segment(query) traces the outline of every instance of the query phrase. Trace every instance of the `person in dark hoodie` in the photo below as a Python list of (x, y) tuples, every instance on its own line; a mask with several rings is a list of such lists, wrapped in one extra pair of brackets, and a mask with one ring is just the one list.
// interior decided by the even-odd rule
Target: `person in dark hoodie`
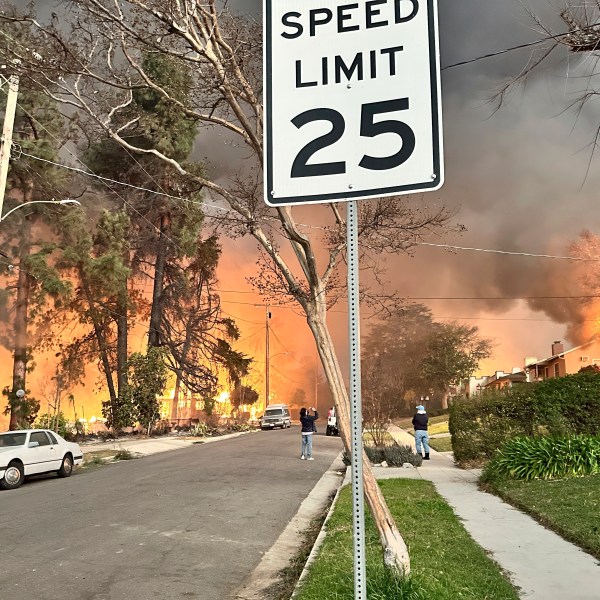
[(420, 405), (416, 407), (417, 411), (412, 420), (412, 422), (415, 432), (415, 436), (416, 450), (417, 454), (421, 455), (422, 451), (421, 447), (423, 447), (425, 453), (423, 457), (424, 460), (430, 460), (430, 450), (428, 440), (429, 440), (428, 433), (428, 418), (424, 405)]
[[(305, 409), (307, 408), (301, 408), (300, 413), (300, 420), (302, 428), (301, 433), (302, 437), (301, 454), (301, 460), (314, 460), (312, 456), (312, 447), (313, 435), (316, 428), (314, 423), (318, 418), (318, 412), (313, 408)], [(313, 415), (307, 414), (312, 411)]]

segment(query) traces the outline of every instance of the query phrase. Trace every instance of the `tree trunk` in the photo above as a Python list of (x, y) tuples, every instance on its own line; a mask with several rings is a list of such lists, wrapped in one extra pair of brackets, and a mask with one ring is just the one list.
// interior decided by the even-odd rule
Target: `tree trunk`
[[(397, 576), (407, 576), (410, 572), (410, 561), (407, 547), (398, 530), (375, 478), (368, 459), (363, 450), (363, 479), (365, 496), (377, 527), (384, 554), (384, 562)], [(335, 404), (341, 438), (349, 456), (351, 452), (350, 421), (350, 405), (348, 395), (329, 331), (325, 319), (325, 307), (315, 310), (308, 310), (308, 324), (314, 336)]]
[(179, 424), (178, 419), (179, 419), (178, 412), (178, 407), (179, 397), (181, 385), (181, 370), (177, 368), (176, 374), (176, 378), (172, 403), (171, 412), (171, 419), (177, 423), (177, 425)]
[(155, 265), (152, 301), (149, 329), (149, 347), (157, 347), (161, 346), (161, 340), (162, 298), (164, 283), (164, 272), (167, 259), (168, 241), (164, 234), (170, 229), (170, 220), (168, 216), (162, 215), (160, 225), (160, 230), (156, 260)]
[(118, 398), (122, 398), (127, 385), (127, 369), (128, 347), (128, 296), (127, 279), (126, 277), (118, 294), (117, 303), (117, 387)]
[(102, 368), (104, 372), (108, 390), (112, 410), (115, 415), (117, 407), (117, 397), (113, 379), (112, 370), (110, 363), (108, 345), (104, 332), (96, 311), (94, 301), (89, 288), (85, 279), (85, 275), (80, 268), (82, 288), (89, 306), (94, 332), (98, 345)]
[(449, 395), (447, 390), (443, 392), (441, 400), (441, 408), (444, 409), (448, 409), (448, 397)]
[[(31, 276), (27, 274), (25, 269), (20, 267), (18, 277), (14, 329), (15, 334), (14, 343), (12, 391), (10, 398), (10, 416), (9, 429), (14, 430), (20, 427), (21, 408), (22, 400), (15, 393), (20, 389), (25, 390), (26, 382), (27, 350), (27, 339), (28, 309), (31, 284)], [(21, 247), (20, 251), (19, 264), (23, 266), (29, 253), (29, 244), (25, 243)]]

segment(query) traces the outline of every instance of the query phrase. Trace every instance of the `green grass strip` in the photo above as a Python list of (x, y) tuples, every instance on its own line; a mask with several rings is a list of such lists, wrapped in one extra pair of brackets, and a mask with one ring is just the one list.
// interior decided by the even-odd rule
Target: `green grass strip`
[(447, 452), (452, 451), (452, 441), (450, 437), (446, 437), (442, 438), (429, 438), (429, 445), (435, 450), (439, 452)]
[[(449, 414), (441, 415), (429, 417), (428, 423), (430, 427), (437, 424), (448, 424), (449, 420)], [(394, 423), (400, 427), (406, 429), (413, 429), (412, 420), (413, 416), (409, 417), (402, 418), (400, 419), (394, 420)], [(449, 431), (446, 428), (445, 431)]]
[[(369, 600), (466, 600), (517, 600), (518, 596), (512, 585), (504, 578), (500, 569), (471, 538), (446, 502), (439, 496), (429, 481), (396, 479), (381, 481), (380, 485), (390, 509), (409, 547), (412, 567), (412, 576), (409, 582), (399, 582), (387, 576), (382, 563), (381, 548), (376, 530), (369, 513), (366, 518), (367, 574), (368, 585), (367, 594)], [(351, 511), (351, 491), (349, 486), (343, 489), (327, 528), (327, 535), (319, 555), (301, 589), (297, 600), (353, 600), (353, 557)]]
[(494, 492), (511, 504), (528, 513), (541, 523), (596, 557), (600, 560), (600, 474), (586, 477), (550, 481), (544, 480), (522, 481), (497, 479), (484, 486), (488, 490)]

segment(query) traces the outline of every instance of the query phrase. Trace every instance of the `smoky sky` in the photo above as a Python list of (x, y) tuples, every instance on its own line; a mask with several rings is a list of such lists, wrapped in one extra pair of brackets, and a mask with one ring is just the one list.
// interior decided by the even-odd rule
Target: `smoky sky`
[[(594, 129), (600, 116), (593, 104), (578, 115), (568, 108), (586, 82), (578, 77), (585, 69), (587, 55), (570, 55), (561, 48), (495, 113), (490, 99), (501, 84), (524, 69), (532, 50), (524, 49), (442, 71), (442, 82), (446, 183), (442, 189), (423, 198), (425, 204), (443, 204), (456, 211), (456, 220), (466, 226), (465, 234), (427, 241), (463, 246), (538, 254), (564, 255), (583, 228), (600, 232), (600, 212), (595, 191), (599, 187), (598, 162), (594, 160), (587, 172)], [(581, 342), (588, 333), (582, 325), (587, 309), (580, 303), (552, 300), (494, 300), (481, 298), (573, 295), (581, 292), (576, 267), (567, 261), (418, 247), (413, 256), (388, 258), (390, 284), (402, 295), (416, 299), (435, 297), (469, 297), (473, 300), (423, 300), (439, 318), (469, 318), (484, 334), (496, 338), (498, 368), (521, 364), (523, 356), (546, 356), (553, 338), (565, 337), (572, 343)], [(440, 0), (439, 5), (442, 67), (544, 37), (520, 1)], [(208, 137), (198, 150), (225, 171), (235, 169), (241, 155)], [(527, 0), (526, 7), (557, 32), (565, 30), (557, 15), (560, 9), (544, 0)], [(231, 8), (260, 18), (261, 0), (228, 0)], [(38, 0), (38, 6), (47, 10), (54, 2)]]
[[(423, 198), (426, 204), (443, 204), (455, 210), (457, 220), (468, 228), (463, 235), (434, 241), (462, 246), (538, 254), (566, 255), (569, 243), (575, 240), (582, 229), (600, 229), (600, 212), (595, 192), (599, 182), (595, 163), (587, 174), (593, 130), (599, 117), (594, 105), (577, 115), (569, 108), (584, 84), (577, 76), (585, 70), (586, 56), (569, 56), (565, 49), (558, 49), (531, 77), (524, 88), (517, 89), (497, 112), (491, 100), (501, 85), (524, 69), (533, 51), (524, 49), (442, 71), (442, 81), (446, 184), (440, 191)], [(473, 297), (477, 300), (417, 300), (430, 305), (437, 317), (469, 317), (485, 334), (497, 339), (496, 354), (506, 368), (522, 363), (523, 356), (549, 355), (550, 336), (567, 338), (571, 343), (580, 343), (590, 334), (583, 321), (588, 315), (588, 307), (582, 303), (553, 299), (519, 300), (494, 300), (486, 298), (576, 295), (581, 292), (578, 275), (580, 267), (570, 261), (423, 248), (412, 256), (389, 259), (389, 281), (403, 295), (411, 297)], [(565, 31), (556, 7), (544, 0), (485, 2), (478, 0), (439, 0), (441, 67), (533, 41), (545, 36), (528, 12), (533, 13), (555, 32)], [(262, 3), (242, 0), (232, 3), (254, 13)]]

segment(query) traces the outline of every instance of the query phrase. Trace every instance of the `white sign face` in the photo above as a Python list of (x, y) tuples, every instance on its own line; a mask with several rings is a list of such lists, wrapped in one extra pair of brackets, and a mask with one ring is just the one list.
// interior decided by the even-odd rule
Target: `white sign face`
[(437, 17), (437, 0), (358, 0), (354, 2), (335, 0), (265, 0), (265, 193), (267, 203), (272, 206), (376, 197), (438, 189), (443, 183), (440, 86)]

